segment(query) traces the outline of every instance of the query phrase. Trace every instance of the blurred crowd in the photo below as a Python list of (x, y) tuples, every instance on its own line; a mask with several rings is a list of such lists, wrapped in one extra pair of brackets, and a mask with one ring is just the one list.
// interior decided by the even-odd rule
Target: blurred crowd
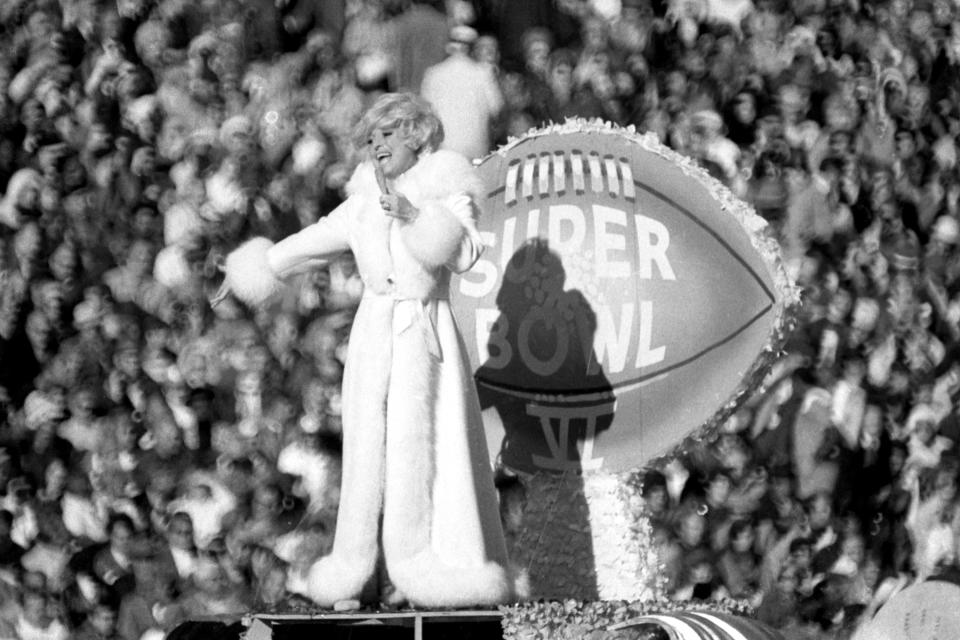
[(579, 115), (655, 132), (669, 146), (695, 159), (769, 221), (805, 299), (784, 360), (720, 433), (643, 478), (646, 507), (664, 563), (665, 588), (675, 599), (749, 599), (764, 619), (795, 637), (844, 637), (895, 593), (915, 581), (956, 575), (960, 524), (960, 426), (954, 406), (960, 386), (960, 168), (960, 7), (951, 0), (434, 0), (7, 0), (0, 4), (0, 383), (0, 638), (157, 638), (191, 616), (307, 606), (286, 590), (288, 579), (330, 547), (338, 502), (341, 373), (351, 315), (363, 290), (350, 256), (297, 279), (274, 309), (250, 310), (230, 299), (211, 309), (224, 255), (252, 234), (279, 239), (333, 210), (359, 157), (350, 135), (365, 107), (384, 91), (419, 91), (434, 104), (446, 128), (448, 146), (476, 158), (534, 126)]

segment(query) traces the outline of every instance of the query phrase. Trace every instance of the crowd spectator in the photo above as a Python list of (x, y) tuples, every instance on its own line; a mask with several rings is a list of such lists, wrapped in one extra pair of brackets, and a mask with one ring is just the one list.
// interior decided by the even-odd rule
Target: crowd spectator
[(481, 158), (491, 150), (490, 134), (492, 121), (499, 113), (503, 105), (502, 95), (491, 67), (476, 60), (471, 56), (471, 46), (477, 42), (478, 34), (473, 28), (463, 25), (458, 25), (450, 30), (450, 41), (447, 47), (448, 57), (443, 61), (426, 69), (421, 86), (421, 95), (433, 105), (444, 127), (445, 135), (441, 148), (454, 150), (469, 158)]
[[(960, 210), (960, 83), (960, 11), (947, 0), (855, 2), (596, 0), (295, 0), (225, 3), (11, 0), (0, 5), (0, 562), (0, 636), (19, 638), (138, 638), (168, 631), (191, 615), (304, 606), (285, 583), (330, 547), (339, 495), (340, 382), (351, 316), (363, 288), (349, 257), (297, 280), (274, 309), (254, 313), (232, 300), (210, 308), (224, 255), (249, 236), (285, 237), (331, 211), (358, 161), (350, 135), (367, 105), (385, 90), (419, 91), (437, 103), (450, 142), (475, 159), (530, 128), (570, 116), (597, 117), (651, 132), (704, 167), (768, 220), (804, 300), (783, 361), (723, 429), (661, 469), (645, 471), (643, 491), (669, 594), (686, 599), (742, 598), (759, 607), (759, 616), (795, 637), (842, 637), (904, 586), (957, 569), (960, 538), (960, 417)], [(457, 92), (452, 112), (443, 78), (460, 70), (477, 95)], [(522, 526), (522, 501), (512, 498), (504, 491), (509, 532)]]

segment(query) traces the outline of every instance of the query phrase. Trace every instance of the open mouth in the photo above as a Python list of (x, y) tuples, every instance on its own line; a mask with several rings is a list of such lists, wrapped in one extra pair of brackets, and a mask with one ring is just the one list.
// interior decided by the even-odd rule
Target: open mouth
[(379, 150), (376, 154), (376, 158), (379, 163), (390, 158), (392, 154), (386, 150)]

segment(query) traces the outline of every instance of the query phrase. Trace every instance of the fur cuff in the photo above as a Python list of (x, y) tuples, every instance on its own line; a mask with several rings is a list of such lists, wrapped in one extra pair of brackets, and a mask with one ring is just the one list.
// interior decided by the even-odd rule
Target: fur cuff
[(267, 257), (267, 251), (273, 246), (273, 242), (265, 238), (258, 237), (247, 241), (228, 255), (225, 266), (225, 281), (233, 295), (248, 305), (254, 307), (261, 306), (283, 288), (283, 282), (278, 279), (270, 267)]
[(471, 205), (469, 197), (463, 194), (448, 198), (444, 203), (430, 202), (424, 206), (414, 220), (401, 228), (401, 235), (412, 257), (425, 266), (432, 269), (446, 264), (457, 255), (465, 232), (465, 228), (458, 213), (465, 213), (468, 217)]
[(398, 562), (387, 559), (388, 572), (393, 583), (414, 605), (424, 607), (465, 607), (503, 604), (512, 601), (513, 595), (509, 577), (503, 566), (494, 562), (487, 562), (480, 566), (466, 567), (456, 567), (445, 564), (432, 550), (426, 550)]

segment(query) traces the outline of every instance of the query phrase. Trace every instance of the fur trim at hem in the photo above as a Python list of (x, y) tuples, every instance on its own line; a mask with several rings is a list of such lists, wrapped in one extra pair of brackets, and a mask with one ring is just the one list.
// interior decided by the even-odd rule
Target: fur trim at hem
[(425, 607), (461, 607), (504, 604), (512, 601), (513, 595), (509, 577), (503, 566), (494, 562), (487, 562), (480, 566), (468, 567), (456, 567), (445, 564), (432, 550), (426, 550), (400, 561), (387, 560), (388, 573), (393, 584), (415, 605)]
[(466, 230), (456, 211), (462, 208), (469, 212), (471, 205), (469, 197), (462, 194), (447, 199), (443, 204), (432, 202), (423, 207), (415, 219), (401, 227), (401, 236), (411, 256), (420, 263), (429, 268), (436, 268), (446, 264), (458, 254)]
[(266, 238), (258, 237), (249, 240), (233, 251), (227, 256), (225, 264), (225, 281), (233, 295), (249, 306), (257, 307), (262, 305), (283, 288), (283, 283), (270, 268), (267, 256), (268, 250), (273, 246), (273, 242)]
[[(376, 566), (369, 563), (369, 558), (354, 557), (350, 558), (335, 554), (331, 554), (316, 561), (307, 572), (305, 584), (288, 584), (288, 587), (299, 587), (297, 592), (308, 597), (320, 606), (331, 607), (339, 601), (354, 599), (360, 599), (368, 582), (376, 571)], [(376, 559), (375, 555), (371, 558)]]

